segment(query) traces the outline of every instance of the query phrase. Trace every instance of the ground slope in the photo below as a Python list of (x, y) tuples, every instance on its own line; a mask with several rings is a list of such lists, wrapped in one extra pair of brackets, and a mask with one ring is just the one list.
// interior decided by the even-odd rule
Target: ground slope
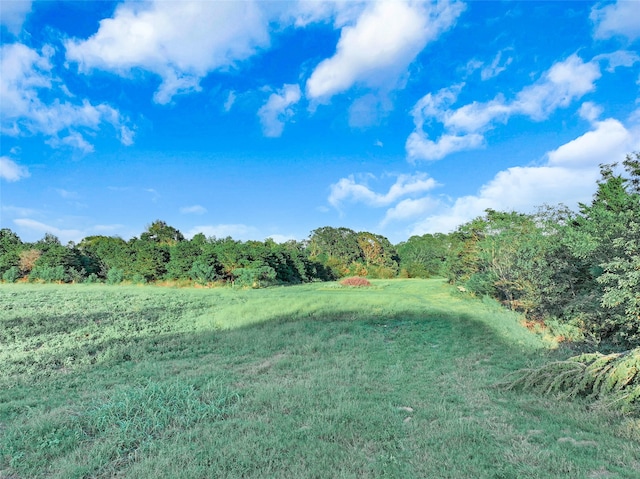
[(373, 288), (346, 288), (326, 283), (261, 290), (198, 290), (148, 287), (0, 285), (0, 477), (245, 478), (422, 478), (635, 478), (640, 476), (640, 425), (636, 419), (602, 411), (589, 411), (587, 404), (495, 389), (491, 386), (515, 369), (544, 362), (551, 354), (546, 343), (520, 326), (518, 318), (490, 302), (469, 298), (438, 280), (375, 281)]

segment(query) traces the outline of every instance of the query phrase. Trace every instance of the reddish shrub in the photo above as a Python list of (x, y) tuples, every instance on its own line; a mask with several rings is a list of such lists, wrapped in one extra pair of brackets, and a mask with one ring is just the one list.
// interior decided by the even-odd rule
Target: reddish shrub
[(346, 278), (341, 281), (340, 282), (341, 285), (355, 287), (366, 287), (371, 286), (371, 284), (367, 279), (360, 277), (355, 276), (357, 277), (352, 277)]

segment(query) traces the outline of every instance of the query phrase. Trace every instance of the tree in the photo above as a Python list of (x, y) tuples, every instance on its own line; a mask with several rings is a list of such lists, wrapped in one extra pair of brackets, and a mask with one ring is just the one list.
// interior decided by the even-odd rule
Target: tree
[(405, 242), (398, 244), (396, 248), (400, 262), (400, 267), (408, 277), (415, 277), (426, 278), (436, 276), (443, 276), (445, 273), (445, 267), (451, 246), (452, 241), (449, 236), (441, 233), (427, 234), (420, 236), (412, 236)]
[(132, 252), (129, 244), (121, 238), (97, 235), (84, 238), (77, 246), (88, 274), (94, 273), (105, 280), (110, 269), (117, 269), (130, 277), (133, 263)]
[(143, 241), (149, 241), (168, 245), (172, 245), (185, 240), (185, 239), (181, 232), (175, 228), (170, 226), (165, 222), (160, 220), (156, 220), (148, 226), (146, 231), (141, 234), (140, 239)]
[(19, 264), (20, 254), (23, 248), (23, 244), (20, 238), (14, 232), (6, 228), (0, 229), (0, 275), (4, 275), (4, 272), (12, 268), (17, 268)]

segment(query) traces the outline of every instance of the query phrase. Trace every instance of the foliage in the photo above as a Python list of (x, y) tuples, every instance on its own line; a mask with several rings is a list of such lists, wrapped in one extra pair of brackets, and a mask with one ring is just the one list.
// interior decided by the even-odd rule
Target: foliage
[(446, 262), (452, 245), (451, 236), (440, 233), (435, 234), (427, 234), (420, 236), (412, 236), (408, 240), (397, 245), (397, 251), (400, 262), (400, 268), (404, 269), (407, 277), (421, 278), (438, 277), (444, 277), (446, 274)]
[(13, 266), (3, 272), (2, 276), (2, 280), (9, 283), (12, 283), (16, 281), (21, 277), (19, 268), (17, 266)]
[(121, 283), (124, 279), (124, 272), (122, 269), (116, 268), (111, 268), (107, 273), (107, 277), (106, 279), (108, 284), (116, 284)]
[(43, 253), (39, 250), (34, 248), (30, 248), (21, 252), (19, 256), (19, 265), (20, 271), (24, 274), (28, 274), (34, 268), (37, 261)]
[(640, 348), (623, 352), (607, 354), (595, 353), (582, 354), (563, 361), (551, 362), (541, 367), (532, 369), (523, 369), (511, 374), (501, 385), (509, 389), (526, 389), (539, 391), (546, 394), (555, 393), (566, 398), (582, 396), (597, 400), (608, 408), (614, 407), (626, 412), (640, 413)]
[(239, 286), (257, 288), (270, 285), (276, 280), (276, 273), (274, 269), (267, 265), (257, 263), (244, 268), (236, 268), (234, 271), (234, 284)]
[(31, 271), (29, 275), (29, 280), (32, 281), (37, 280), (41, 280), (45, 282), (62, 282), (66, 280), (67, 276), (66, 276), (64, 267), (61, 265), (54, 266), (44, 265), (36, 265)]
[(9, 229), (3, 227), (0, 231), (0, 274), (5, 274), (3, 273), (12, 268), (18, 267), (20, 259), (20, 253), (24, 247), (19, 237)]
[(157, 220), (148, 226), (146, 231), (141, 234), (140, 239), (146, 242), (153, 242), (168, 245), (172, 245), (184, 241), (185, 239), (181, 232), (175, 228), (160, 220)]

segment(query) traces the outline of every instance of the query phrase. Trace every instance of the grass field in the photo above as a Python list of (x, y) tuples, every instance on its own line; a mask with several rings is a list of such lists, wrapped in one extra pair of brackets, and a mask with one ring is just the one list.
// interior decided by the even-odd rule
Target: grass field
[(493, 386), (509, 372), (566, 355), (521, 326), (518, 317), (489, 302), (467, 297), (439, 280), (374, 281), (373, 288), (347, 288), (325, 283), (259, 290), (158, 288), (93, 285), (0, 285), (0, 478), (581, 478), (640, 478), (640, 420), (609, 411), (591, 409), (587, 403), (562, 401), (526, 393), (504, 391)]

